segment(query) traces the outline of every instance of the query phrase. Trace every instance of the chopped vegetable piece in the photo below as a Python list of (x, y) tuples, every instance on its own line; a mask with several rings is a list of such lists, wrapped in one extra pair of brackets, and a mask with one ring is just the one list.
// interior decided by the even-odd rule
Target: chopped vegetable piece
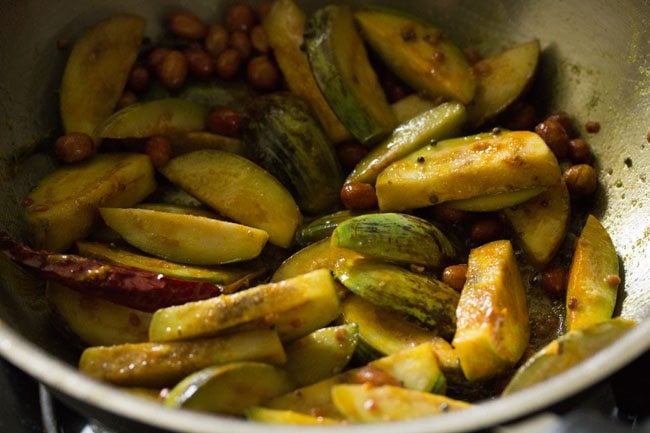
[(446, 236), (434, 225), (426, 220), (409, 215), (393, 213), (361, 215), (340, 223), (331, 235), (331, 244), (336, 247), (340, 247), (352, 250), (364, 255), (398, 263), (409, 264), (416, 264), (431, 267), (440, 267), (447, 261), (456, 256), (456, 249)]
[(125, 266), (113, 265), (101, 261), (70, 254), (56, 254), (43, 250), (35, 250), (13, 240), (5, 233), (0, 231), (0, 248), (4, 254), (17, 263), (46, 279), (55, 281), (82, 293), (102, 298), (117, 304), (143, 311), (151, 312), (161, 308), (220, 295), (225, 291), (223, 287), (207, 281), (194, 281), (169, 277), (156, 273)]
[(635, 322), (618, 318), (595, 323), (577, 330), (570, 331), (553, 341), (530, 358), (517, 371), (502, 394), (508, 395), (545, 381), (578, 364), (615, 341), (634, 326)]
[(286, 346), (287, 362), (283, 367), (289, 374), (294, 383), (301, 387), (314, 383), (338, 373), (348, 364), (356, 347), (358, 339), (358, 328), (356, 324), (348, 324), (333, 327), (323, 328), (297, 340)]
[(264, 28), (268, 37), (268, 42), (272, 49), (275, 58), (283, 74), (289, 88), (292, 92), (306, 100), (314, 111), (330, 140), (336, 144), (350, 138), (350, 134), (337, 117), (323, 96), (316, 82), (307, 56), (303, 48), (303, 37), (305, 29), (306, 18), (305, 14), (293, 0), (277, 0), (263, 21)]
[(528, 344), (529, 334), (529, 325), (526, 295), (522, 280), (510, 241), (504, 240), (489, 243), (474, 249), (469, 254), (467, 281), (462, 291), (457, 311), (457, 329), (452, 343), (460, 359), (461, 368), (469, 381), (480, 380), (503, 372), (517, 363), (523, 354)]
[(386, 136), (396, 126), (396, 119), (394, 115), (372, 67), (369, 62), (363, 42), (357, 32), (350, 5), (329, 5), (317, 11), (312, 17), (305, 32), (305, 45), (313, 74), (323, 95), (335, 113), (351, 134), (361, 142), (369, 146)]
[(315, 214), (331, 210), (338, 205), (340, 189), (343, 181), (343, 176), (335, 150), (311, 112), (310, 107), (298, 97), (289, 93), (274, 93), (254, 99), (248, 106), (246, 111), (248, 119), (244, 132), (244, 139), (249, 155), (291, 191), (301, 209), (308, 213)]
[[(423, 207), (439, 203), (549, 187), (561, 182), (561, 172), (556, 158), (542, 139), (535, 133), (525, 131), (513, 132), (488, 133), (467, 137), (442, 141), (433, 146), (429, 145), (390, 165), (377, 177), (376, 190), (381, 211), (398, 211)], [(509, 207), (518, 203), (503, 203)], [(521, 200), (529, 198), (524, 195)]]
[(429, 343), (424, 343), (411, 349), (404, 350), (383, 358), (378, 359), (369, 363), (369, 366), (376, 368), (388, 373), (394, 377), (399, 378), (402, 385), (406, 388), (416, 390), (426, 391), (438, 394), (444, 394), (446, 390), (446, 380), (441, 370), (433, 349), (433, 345)]
[(527, 88), (534, 76), (538, 65), (540, 50), (539, 40), (533, 40), (510, 49), (495, 56), (480, 61), (473, 66), (477, 74), (477, 87), (474, 99), (468, 106), (468, 118), (470, 126), (476, 128), (498, 115), (516, 101)]
[(107, 225), (116, 231), (129, 243), (146, 252), (165, 259), (187, 264), (208, 265), (242, 261), (257, 257), (266, 243), (269, 235), (262, 230), (237, 224), (199, 216), (187, 215), (134, 208), (127, 209), (111, 208), (101, 208), (100, 213)]
[(61, 85), (60, 102), (60, 109), (63, 125), (66, 132), (81, 132), (92, 136), (97, 126), (110, 116), (123, 91), (133, 65), (136, 59), (145, 28), (145, 22), (143, 18), (131, 15), (115, 15), (97, 24), (77, 40), (67, 61)]
[(343, 319), (345, 323), (356, 323), (359, 328), (359, 344), (366, 344), (380, 356), (392, 355), (425, 343), (430, 344), (444, 373), (450, 372), (459, 373), (460, 369), (459, 358), (449, 343), (432, 331), (424, 329), (405, 320), (395, 313), (387, 309), (379, 307), (355, 295), (350, 295), (342, 302)]
[(64, 251), (76, 241), (86, 237), (92, 230), (98, 215), (97, 208), (101, 206), (132, 206), (152, 192), (156, 186), (153, 167), (147, 155), (122, 153), (123, 154), (101, 154), (79, 164), (60, 167), (42, 179), (35, 189), (25, 198), (26, 208), (26, 217), (30, 241), (35, 247), (56, 251)]
[(367, 385), (338, 385), (332, 388), (332, 399), (337, 408), (350, 421), (367, 423), (372, 422), (381, 422), (402, 420), (439, 414), (465, 409), (471, 405), (464, 402), (438, 395), (386, 385), (377, 387)]
[(66, 323), (67, 327), (85, 343), (89, 345), (109, 345), (129, 343), (138, 343), (147, 341), (149, 323), (151, 319), (151, 314), (112, 303), (99, 298), (81, 293), (54, 282), (48, 281), (46, 294), (54, 309)]
[(296, 230), (302, 219), (299, 209), (290, 193), (270, 174), (249, 160), (230, 153), (214, 150), (205, 150), (189, 153), (173, 159), (160, 170), (168, 179), (216, 210), (221, 214), (242, 224), (261, 229), (267, 232), (271, 243), (285, 248), (291, 245)]
[(286, 356), (276, 332), (265, 330), (255, 330), (206, 339), (197, 339), (189, 341), (162, 343), (144, 343), (102, 347), (91, 347), (84, 351), (79, 362), (79, 367), (82, 372), (92, 377), (110, 382), (117, 385), (128, 386), (162, 387), (172, 385), (186, 376), (205, 367), (239, 361), (262, 361), (280, 364), (286, 360)]
[(207, 112), (206, 108), (190, 101), (176, 98), (168, 98), (154, 101), (134, 104), (120, 110), (115, 113), (99, 126), (96, 132), (97, 136), (104, 138), (144, 138), (156, 135), (162, 135), (192, 131), (198, 131), (204, 129)]
[(476, 87), (476, 80), (473, 72), (461, 50), (445, 37), (440, 30), (416, 17), (409, 16), (404, 13), (377, 9), (365, 9), (355, 13), (356, 20), (360, 27), (362, 36), (394, 73), (413, 88), (424, 93), (433, 98), (440, 96), (467, 104), (473, 99)]
[(290, 390), (293, 386), (285, 371), (271, 365), (254, 362), (238, 362), (216, 367), (210, 367), (190, 375), (173, 388), (165, 399), (166, 406), (236, 415), (243, 415), (248, 408)]
[(614, 310), (620, 281), (618, 256), (610, 236), (602, 225), (593, 215), (589, 215), (576, 244), (569, 273), (566, 298), (566, 326), (569, 331), (581, 329), (593, 324), (610, 319)]
[[(333, 279), (326, 268), (283, 281), (261, 285), (236, 293), (213, 298), (202, 302), (194, 302), (172, 308), (158, 310), (152, 318), (149, 334), (151, 341), (169, 341), (213, 335), (238, 325), (251, 324), (261, 327), (274, 327), (283, 337), (299, 338), (331, 322), (340, 312), (340, 306)], [(313, 325), (311, 329), (300, 326), (306, 323)], [(303, 335), (295, 335), (298, 331)]]
[(357, 295), (377, 305), (406, 315), (435, 330), (443, 337), (447, 338), (452, 336), (455, 330), (456, 320), (455, 312), (459, 297), (457, 292), (445, 284), (431, 277), (407, 271), (399, 267), (370, 259), (359, 258), (357, 259), (343, 259), (338, 261), (335, 268), (335, 275), (344, 286)]
[(212, 282), (216, 284), (227, 285), (232, 289), (245, 284), (245, 280), (254, 278), (267, 270), (254, 271), (246, 268), (224, 267), (212, 267), (208, 268), (189, 266), (167, 261), (153, 257), (141, 255), (127, 249), (122, 249), (105, 244), (90, 242), (77, 242), (77, 249), (81, 255), (107, 261), (113, 263), (151, 271), (178, 278)]
[(503, 214), (512, 227), (517, 240), (529, 260), (538, 267), (543, 267), (552, 259), (562, 244), (567, 232), (571, 208), (569, 194), (565, 183), (561, 182), (532, 199), (514, 207), (503, 210)]
[(354, 182), (375, 183), (377, 175), (392, 163), (406, 156), (433, 141), (449, 138), (459, 133), (465, 121), (465, 108), (460, 103), (450, 102), (437, 106), (414, 117), (396, 128), (389, 137), (370, 151), (357, 165), (346, 179), (346, 183)]

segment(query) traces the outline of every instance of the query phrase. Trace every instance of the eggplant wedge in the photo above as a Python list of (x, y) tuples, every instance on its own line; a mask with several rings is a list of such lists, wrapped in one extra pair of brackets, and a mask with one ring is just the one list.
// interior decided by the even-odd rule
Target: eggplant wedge
[(363, 42), (356, 29), (351, 8), (347, 5), (330, 5), (318, 10), (309, 21), (305, 34), (305, 45), (313, 73), (320, 90), (332, 109), (351, 134), (362, 143), (371, 146), (390, 133), (396, 125), (397, 121), (369, 61)]
[(282, 366), (289, 374), (294, 383), (300, 386), (310, 385), (342, 371), (351, 359), (357, 345), (358, 337), (358, 326), (354, 324), (345, 324), (336, 326), (319, 329), (308, 335), (290, 343), (286, 346), (287, 362)]
[(81, 132), (92, 136), (96, 128), (111, 115), (117, 102), (121, 96), (138, 53), (145, 29), (146, 22), (143, 18), (131, 15), (116, 15), (97, 24), (76, 41), (66, 64), (61, 85), (60, 102), (60, 109), (63, 125), (66, 132)]
[(276, 60), (282, 72), (288, 87), (292, 92), (305, 100), (313, 110), (330, 140), (334, 143), (338, 143), (350, 139), (350, 134), (340, 121), (323, 96), (315, 80), (307, 55), (303, 49), (304, 35), (307, 18), (305, 14), (294, 0), (279, 0), (274, 2), (268, 14), (264, 19), (263, 25), (267, 35), (269, 44)]
[(326, 136), (306, 103), (298, 97), (289, 93), (274, 93), (254, 99), (248, 106), (246, 111), (248, 119), (244, 131), (244, 140), (250, 157), (275, 177), (292, 193), (301, 209), (306, 213), (317, 214), (334, 209), (338, 205), (343, 176), (334, 147)]
[[(384, 211), (400, 211), (424, 207), (439, 203), (535, 190), (539, 193), (561, 181), (561, 171), (556, 158), (543, 140), (535, 133), (523, 131), (480, 134), (468, 137), (441, 141), (435, 145), (429, 145), (392, 164), (379, 174), (375, 185), (380, 209)], [(515, 195), (516, 200), (501, 200), (500, 206), (509, 207), (532, 198), (524, 194)]]
[(468, 122), (471, 128), (476, 128), (497, 116), (506, 109), (526, 91), (536, 72), (540, 54), (540, 45), (537, 39), (510, 49), (496, 56), (484, 59), (474, 65), (478, 83), (474, 100), (467, 106), (468, 114)]
[(25, 199), (25, 214), (30, 242), (36, 247), (58, 252), (66, 250), (76, 241), (87, 237), (96, 225), (98, 218), (98, 208), (102, 206), (126, 207), (135, 205), (155, 190), (156, 186), (153, 167), (148, 156), (141, 154), (99, 154), (89, 160), (78, 164), (59, 167), (41, 180)]
[(201, 281), (207, 281), (217, 284), (232, 286), (244, 285), (246, 279), (252, 279), (266, 272), (267, 270), (254, 271), (243, 268), (229, 267), (197, 267), (184, 265), (137, 253), (128, 249), (123, 249), (100, 243), (90, 242), (77, 242), (77, 248), (80, 255), (149, 271), (178, 278)]
[(168, 98), (159, 100), (134, 104), (120, 110), (104, 121), (98, 128), (96, 132), (97, 137), (118, 139), (127, 138), (146, 138), (155, 135), (163, 135), (182, 132), (197, 131), (205, 129), (205, 123), (208, 112), (206, 108), (193, 102), (177, 98)]
[(116, 231), (130, 244), (152, 255), (180, 263), (196, 265), (212, 265), (249, 260), (258, 256), (267, 242), (268, 235), (265, 231), (234, 223), (193, 215), (186, 215), (135, 208), (101, 208), (100, 213), (107, 225)]
[(465, 121), (465, 108), (461, 104), (454, 102), (439, 105), (416, 116), (397, 127), (388, 138), (372, 149), (356, 166), (346, 179), (346, 183), (352, 182), (375, 183), (377, 175), (392, 163), (407, 156), (411, 153), (433, 141), (445, 139), (458, 135)]
[(517, 371), (502, 394), (509, 395), (545, 381), (578, 364), (615, 341), (636, 324), (632, 321), (616, 318), (593, 324), (578, 330), (571, 331), (557, 338), (526, 361)]
[(403, 13), (376, 9), (364, 9), (355, 13), (355, 18), (364, 39), (394, 73), (413, 88), (432, 98), (441, 97), (467, 104), (474, 98), (476, 86), (476, 78), (462, 51), (444, 36), (440, 30), (416, 17), (409, 16)]
[(462, 370), (469, 381), (484, 379), (501, 373), (514, 366), (522, 356), (528, 344), (529, 336), (529, 322), (526, 295), (523, 283), (510, 241), (504, 240), (489, 243), (474, 249), (470, 252), (468, 264), (467, 281), (462, 291), (457, 311), (457, 329), (452, 343), (459, 357)]
[(287, 358), (276, 332), (267, 330), (255, 330), (206, 339), (197, 339), (190, 341), (159, 343), (143, 343), (89, 348), (84, 351), (79, 362), (79, 370), (92, 377), (123, 386), (163, 387), (173, 385), (189, 374), (206, 367), (238, 361), (261, 361), (282, 364)]
[(174, 387), (165, 399), (165, 405), (171, 407), (233, 415), (244, 415), (246, 409), (290, 390), (293, 386), (286, 372), (275, 366), (257, 362), (237, 362), (215, 367), (208, 367), (189, 376)]
[(61, 317), (69, 329), (85, 343), (92, 346), (147, 342), (149, 323), (151, 319), (151, 314), (140, 311), (113, 303), (94, 296), (87, 295), (54, 282), (48, 280), (47, 284), (46, 295), (55, 312)]
[(217, 150), (203, 150), (190, 153), (174, 158), (160, 170), (165, 177), (221, 214), (237, 222), (266, 231), (269, 236), (269, 242), (284, 248), (289, 247), (293, 241), (295, 232), (302, 219), (298, 206), (289, 192), (276, 178), (254, 163), (240, 156)]
[(198, 302), (189, 303), (172, 308), (159, 309), (153, 316), (149, 331), (150, 341), (169, 341), (216, 335), (221, 331), (230, 330), (243, 324), (250, 327), (267, 328), (271, 327), (277, 330), (285, 341), (301, 337), (331, 322), (340, 314), (340, 305), (332, 276), (328, 270), (322, 269), (279, 282), (260, 285), (243, 291)]
[(576, 244), (568, 277), (566, 300), (566, 326), (569, 331), (581, 329), (593, 324), (610, 319), (615, 307), (619, 285), (621, 280), (619, 274), (619, 262), (614, 245), (607, 231), (593, 215), (589, 215)]
[(406, 214), (392, 213), (359, 215), (341, 223), (333, 232), (331, 236), (331, 246), (352, 250), (366, 256), (397, 263), (419, 265), (436, 268), (440, 267), (446, 262), (457, 255), (456, 249), (449, 239), (433, 224), (423, 219)]
[(438, 332), (441, 337), (448, 338), (454, 335), (456, 324), (455, 312), (459, 297), (458, 293), (446, 284), (431, 277), (411, 272), (394, 265), (390, 265), (373, 259), (360, 258), (358, 259), (342, 259), (337, 262), (334, 272), (338, 280), (353, 293), (379, 306), (401, 313)]
[(517, 241), (530, 261), (535, 265), (541, 268), (551, 261), (561, 246), (567, 232), (571, 210), (569, 193), (566, 185), (563, 181), (531, 199), (512, 208), (503, 209), (502, 213), (512, 228)]

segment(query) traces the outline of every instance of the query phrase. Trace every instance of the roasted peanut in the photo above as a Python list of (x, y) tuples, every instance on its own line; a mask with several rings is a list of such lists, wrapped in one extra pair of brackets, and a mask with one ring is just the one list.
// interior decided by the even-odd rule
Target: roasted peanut
[(569, 191), (573, 194), (584, 196), (592, 195), (596, 190), (598, 181), (596, 171), (592, 166), (585, 164), (578, 164), (570, 167), (564, 172), (563, 177)]
[(269, 46), (268, 39), (263, 27), (258, 25), (253, 28), (250, 33), (250, 38), (251, 44), (254, 50), (259, 53), (263, 54), (267, 54), (270, 48)]
[(148, 155), (151, 160), (153, 166), (157, 168), (164, 166), (171, 158), (172, 152), (172, 148), (171, 144), (167, 138), (160, 136), (153, 136), (148, 139), (146, 143), (144, 152)]
[(278, 68), (271, 59), (266, 56), (260, 56), (252, 59), (247, 66), (247, 78), (248, 82), (258, 89), (271, 90), (277, 88), (280, 82), (280, 73)]
[(578, 163), (590, 163), (593, 159), (593, 155), (591, 151), (590, 147), (586, 141), (578, 138), (579, 139), (574, 139), (569, 142), (569, 157), (573, 162)]
[(149, 83), (150, 78), (150, 74), (148, 70), (144, 67), (140, 65), (137, 65), (131, 70), (128, 81), (128, 86), (132, 91), (137, 93), (141, 93), (147, 90)]
[(224, 108), (219, 108), (210, 113), (207, 120), (207, 130), (213, 133), (231, 137), (239, 137), (241, 134), (243, 123), (243, 114), (240, 112)]
[(463, 288), (465, 284), (466, 280), (466, 276), (468, 268), (466, 264), (459, 264), (457, 265), (449, 266), (444, 269), (442, 275), (442, 281), (454, 289), (460, 292)]
[(176, 35), (183, 38), (195, 40), (202, 39), (207, 35), (207, 26), (195, 15), (186, 11), (176, 13), (171, 16), (168, 24), (171, 32)]
[(371, 209), (377, 207), (377, 196), (374, 187), (370, 184), (358, 182), (352, 182), (344, 185), (341, 190), (340, 195), (341, 200), (345, 207), (349, 209), (358, 210)]
[(150, 68), (153, 72), (158, 72), (163, 62), (166, 57), (171, 51), (171, 50), (167, 48), (157, 47), (150, 52), (147, 58), (147, 63)]
[(555, 296), (559, 296), (564, 294), (566, 290), (566, 272), (561, 265), (553, 265), (544, 270), (541, 276), (541, 284), (543, 289), (550, 295)]
[(228, 44), (229, 36), (224, 26), (218, 25), (213, 25), (209, 27), (204, 43), (206, 51), (215, 58), (222, 52), (227, 48)]
[(216, 72), (218, 77), (222, 79), (232, 79), (236, 75), (240, 68), (242, 60), (241, 55), (238, 51), (232, 48), (228, 48), (220, 53), (216, 61)]
[(213, 58), (205, 51), (199, 47), (187, 48), (184, 53), (187, 59), (189, 68), (194, 76), (204, 79), (212, 75), (215, 68)]
[(483, 217), (473, 223), (470, 230), (470, 239), (474, 242), (483, 243), (499, 239), (503, 233), (503, 225), (499, 219), (495, 217)]
[(180, 89), (185, 83), (189, 68), (187, 59), (180, 51), (172, 50), (165, 57), (159, 69), (159, 79), (166, 88), (173, 90)]
[(251, 41), (246, 33), (242, 31), (235, 31), (230, 35), (229, 42), (229, 47), (236, 49), (240, 54), (243, 60), (247, 59), (251, 56), (252, 48)]
[(241, 31), (246, 32), (250, 31), (257, 21), (257, 17), (255, 12), (250, 5), (239, 3), (229, 7), (226, 16), (226, 24), (227, 28), (230, 32)]
[(536, 126), (535, 131), (545, 142), (557, 158), (560, 159), (566, 157), (568, 151), (569, 141), (568, 135), (561, 123), (552, 119), (547, 119)]
[(72, 163), (84, 160), (90, 157), (96, 153), (97, 147), (91, 137), (84, 133), (73, 132), (58, 138), (55, 143), (55, 153), (60, 160), (68, 163)]
[(575, 136), (575, 130), (571, 118), (566, 112), (562, 111), (548, 116), (547, 119), (556, 121), (561, 124), (570, 139)]

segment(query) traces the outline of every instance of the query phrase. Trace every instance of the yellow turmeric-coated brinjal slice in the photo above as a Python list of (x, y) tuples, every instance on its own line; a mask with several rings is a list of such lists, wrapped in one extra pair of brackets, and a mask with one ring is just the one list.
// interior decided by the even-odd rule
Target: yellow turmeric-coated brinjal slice
[(566, 326), (569, 331), (583, 328), (592, 324), (610, 319), (614, 310), (620, 281), (618, 257), (610, 236), (602, 225), (594, 216), (590, 215), (577, 241), (569, 273), (566, 298)]
[(460, 359), (461, 367), (467, 379), (471, 381), (483, 379), (500, 373), (515, 365), (526, 349), (529, 337), (529, 321), (525, 290), (510, 241), (503, 240), (489, 243), (474, 249), (469, 254), (467, 281), (462, 291), (457, 310), (457, 329), (452, 343)]

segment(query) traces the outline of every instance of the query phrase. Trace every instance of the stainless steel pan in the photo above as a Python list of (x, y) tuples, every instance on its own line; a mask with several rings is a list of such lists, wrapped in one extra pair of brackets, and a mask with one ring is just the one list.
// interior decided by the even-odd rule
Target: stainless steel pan
[[(390, 425), (337, 427), (337, 431), (373, 432), (406, 432), (461, 431), (490, 426), (530, 414), (597, 382), (650, 348), (650, 155), (650, 145), (646, 137), (650, 128), (650, 4), (639, 0), (594, 0), (587, 2), (576, 0), (448, 0), (400, 2), (387, 0), (381, 3), (414, 11), (442, 27), (462, 46), (474, 46), (488, 55), (519, 41), (539, 37), (544, 49), (536, 96), (542, 110), (563, 109), (574, 115), (580, 126), (590, 119), (601, 122), (600, 134), (587, 136), (598, 156), (601, 186), (596, 211), (612, 235), (624, 265), (624, 292), (618, 309), (623, 316), (641, 321), (640, 326), (603, 352), (565, 374), (512, 397), (492, 401), (460, 413)], [(57, 88), (67, 52), (58, 50), (56, 40), (76, 37), (88, 24), (121, 10), (148, 17), (148, 34), (155, 36), (166, 12), (184, 6), (210, 19), (219, 17), (227, 1), (152, 0), (136, 2), (113, 0), (82, 1), (78, 0), (0, 0), (0, 203), (0, 226), (16, 237), (22, 237), (21, 200), (43, 174), (53, 167), (51, 159), (39, 151), (43, 138), (57, 131)], [(75, 367), (77, 352), (62, 342), (49, 320), (41, 286), (2, 259), (0, 267), (0, 354), (44, 383), (82, 411), (112, 425), (125, 426), (131, 431), (145, 431), (143, 427), (188, 432), (244, 432), (301, 431), (297, 428), (264, 426), (226, 418), (169, 410), (125, 394), (77, 374)], [(303, 1), (307, 8), (313, 8), (317, 1)]]

